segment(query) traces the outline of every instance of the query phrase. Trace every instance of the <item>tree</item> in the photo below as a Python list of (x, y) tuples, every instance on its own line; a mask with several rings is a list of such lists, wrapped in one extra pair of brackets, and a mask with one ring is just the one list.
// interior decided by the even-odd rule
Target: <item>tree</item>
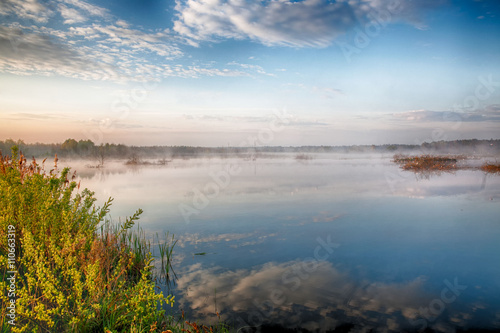
[(81, 140), (78, 142), (77, 149), (78, 153), (81, 155), (86, 155), (86, 156), (90, 155), (93, 151), (95, 147), (95, 144), (90, 140)]
[(72, 153), (76, 153), (78, 143), (76, 140), (72, 139), (68, 139), (61, 145), (61, 149), (65, 152)]
[(107, 149), (109, 145), (109, 144), (104, 145), (104, 144), (101, 143), (99, 146), (95, 146), (94, 149), (94, 159), (98, 162), (97, 167), (100, 168), (104, 167), (104, 164), (107, 157)]

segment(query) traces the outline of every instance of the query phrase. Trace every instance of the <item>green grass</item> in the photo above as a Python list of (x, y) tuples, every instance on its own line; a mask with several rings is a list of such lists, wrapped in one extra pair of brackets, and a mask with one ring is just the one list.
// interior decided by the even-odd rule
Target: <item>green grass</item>
[[(197, 332), (190, 322), (180, 316), (176, 317), (165, 312), (174, 302), (174, 296), (155, 292), (156, 283), (171, 284), (176, 276), (172, 268), (172, 257), (175, 241), (173, 236), (165, 235), (165, 241), (161, 241), (157, 234), (151, 241), (141, 229), (133, 228), (142, 212), (141, 208), (122, 224), (113, 224), (107, 216), (112, 202), (111, 198), (100, 207), (96, 207), (94, 193), (86, 189), (80, 190), (80, 184), (75, 182), (75, 176), (67, 168), (58, 173), (56, 156), (52, 170), (47, 171), (33, 159), (30, 163), (14, 146), (12, 157), (0, 155), (0, 287), (3, 291), (0, 295), (0, 332)], [(7, 306), (12, 298), (16, 300), (15, 326), (10, 325)], [(18, 271), (15, 275), (15, 298), (7, 294), (9, 279), (13, 270)], [(161, 264), (155, 268), (152, 252), (152, 241), (158, 250)], [(222, 324), (216, 327), (196, 326), (218, 332), (227, 332), (226, 326)], [(15, 264), (8, 260), (9, 251), (15, 251)], [(15, 235), (15, 244), (8, 243), (9, 232)]]

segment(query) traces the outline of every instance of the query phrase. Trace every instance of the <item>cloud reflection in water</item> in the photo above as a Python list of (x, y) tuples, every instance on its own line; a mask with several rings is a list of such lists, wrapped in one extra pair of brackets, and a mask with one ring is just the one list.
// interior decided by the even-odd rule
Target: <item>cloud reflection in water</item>
[[(390, 283), (359, 281), (354, 281), (347, 272), (342, 272), (331, 263), (326, 261), (305, 261), (295, 260), (283, 263), (268, 263), (256, 268), (227, 271), (219, 267), (203, 268), (200, 263), (190, 266), (184, 274), (180, 274), (178, 289), (182, 296), (180, 300), (182, 308), (191, 308), (196, 318), (213, 319), (215, 311), (219, 311), (225, 320), (231, 321), (240, 327), (246, 324), (253, 326), (269, 323), (281, 325), (285, 327), (301, 327), (306, 329), (323, 331), (337, 327), (345, 323), (353, 323), (357, 327), (367, 329), (371, 328), (397, 332), (406, 329), (420, 329), (423, 317), (420, 310), (429, 307), (430, 302), (438, 296), (425, 291), (425, 277), (420, 277), (404, 283)], [(446, 331), (453, 331), (452, 325), (463, 326), (473, 321), (474, 315), (455, 309), (463, 305), (447, 304), (446, 310), (439, 316), (426, 319), (430, 327)]]

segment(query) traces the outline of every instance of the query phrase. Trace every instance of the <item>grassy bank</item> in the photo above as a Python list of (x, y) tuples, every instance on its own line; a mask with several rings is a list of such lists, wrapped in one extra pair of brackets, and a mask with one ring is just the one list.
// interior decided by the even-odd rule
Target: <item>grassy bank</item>
[[(0, 273), (1, 302), (0, 332), (177, 332), (193, 330), (193, 325), (183, 319), (165, 313), (166, 305), (173, 305), (174, 297), (155, 292), (155, 282), (158, 278), (168, 281), (172, 275), (170, 260), (174, 243), (164, 243), (160, 248), (161, 271), (154, 268), (150, 242), (141, 233), (131, 229), (141, 213), (140, 209), (119, 226), (112, 225), (107, 217), (111, 203), (111, 198), (100, 208), (96, 207), (93, 192), (82, 188), (74, 181), (75, 177), (68, 168), (57, 173), (57, 158), (48, 170), (34, 160), (29, 162), (14, 148), (11, 157), (0, 155)], [(225, 331), (224, 327), (215, 327), (213, 331)]]

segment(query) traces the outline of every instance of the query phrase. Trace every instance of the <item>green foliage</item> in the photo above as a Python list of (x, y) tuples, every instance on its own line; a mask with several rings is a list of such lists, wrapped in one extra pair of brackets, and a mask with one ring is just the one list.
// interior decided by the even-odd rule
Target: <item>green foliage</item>
[[(69, 169), (62, 170), (59, 174), (53, 170), (47, 172), (34, 159), (29, 163), (14, 147), (12, 157), (0, 157), (0, 287), (3, 291), (0, 295), (0, 331), (5, 332), (109, 332), (161, 332), (160, 327), (166, 328), (166, 317), (162, 308), (164, 304), (173, 304), (173, 297), (155, 292), (153, 259), (150, 250), (150, 244), (132, 231), (132, 227), (142, 211), (138, 210), (123, 226), (112, 227), (106, 218), (112, 199), (108, 200), (101, 208), (96, 208), (94, 193), (86, 189), (81, 191)], [(6, 294), (9, 273), (12, 269), (8, 264), (8, 247), (7, 243), (9, 226), (15, 230), (16, 306), (16, 327), (8, 324), (6, 305), (10, 300)], [(164, 250), (171, 255), (173, 245)]]
[(78, 146), (78, 142), (76, 140), (72, 139), (68, 139), (61, 145), (61, 149), (65, 151), (74, 152), (76, 152)]

